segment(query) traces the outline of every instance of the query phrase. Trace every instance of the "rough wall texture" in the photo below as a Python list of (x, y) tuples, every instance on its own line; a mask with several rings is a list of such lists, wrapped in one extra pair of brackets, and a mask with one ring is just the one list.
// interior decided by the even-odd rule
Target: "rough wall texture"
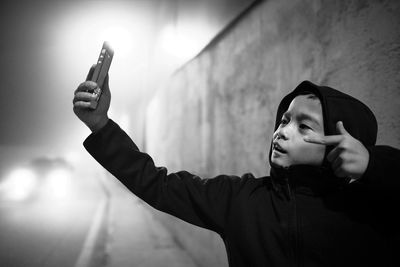
[[(184, 169), (206, 177), (211, 177), (220, 173), (235, 174), (250, 172), (258, 176), (267, 175), (269, 170), (267, 159), (269, 143), (272, 135), (276, 108), (281, 98), (303, 80), (307, 79), (319, 84), (331, 86), (358, 98), (369, 106), (376, 115), (379, 125), (378, 144), (388, 144), (400, 148), (400, 1), (333, 0), (271, 0), (261, 2), (230, 28), (196, 58), (176, 73), (166, 85), (158, 91), (147, 111), (146, 128), (146, 149), (155, 160), (156, 164), (166, 166), (171, 171)], [(169, 216), (158, 215), (176, 235), (177, 240), (188, 250), (201, 266), (227, 266), (226, 254), (221, 240), (213, 233), (194, 227)]]

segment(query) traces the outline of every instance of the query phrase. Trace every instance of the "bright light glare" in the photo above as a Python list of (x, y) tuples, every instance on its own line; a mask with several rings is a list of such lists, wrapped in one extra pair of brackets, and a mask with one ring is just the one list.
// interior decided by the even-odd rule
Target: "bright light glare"
[(161, 45), (165, 52), (179, 60), (183, 61), (188, 60), (196, 55), (201, 49), (209, 38), (210, 34), (210, 30), (206, 26), (202, 26), (187, 22), (186, 24), (180, 25), (167, 25), (163, 30), (161, 36)]
[(52, 171), (48, 174), (46, 181), (47, 180), (46, 186), (44, 192), (47, 195), (56, 198), (63, 198), (67, 196), (70, 192), (71, 184), (71, 179), (70, 174), (67, 170), (57, 169)]
[[(115, 63), (120, 60), (130, 62), (139, 58), (143, 57), (143, 49), (147, 47), (146, 42), (149, 37), (150, 32), (148, 18), (148, 13), (141, 4), (126, 1), (106, 2), (99, 4), (95, 1), (89, 1), (76, 6), (68, 11), (62, 11), (62, 19), (57, 29), (59, 42), (59, 47), (63, 48), (67, 51), (71, 51), (71, 45), (72, 45), (76, 56), (71, 63), (77, 66), (76, 58), (92, 61), (94, 55), (97, 56), (103, 42), (107, 40), (114, 49), (116, 57), (112, 67), (115, 67)], [(71, 57), (71, 53), (65, 53), (65, 57)]]
[(35, 189), (37, 182), (37, 178), (31, 170), (27, 169), (17, 169), (12, 172), (7, 178), (2, 185), (1, 188), (5, 195), (6, 199), (17, 201), (25, 200)]
[(131, 37), (129, 37), (133, 34), (129, 32), (128, 29), (120, 27), (115, 26), (113, 27), (109, 27), (102, 32), (101, 33), (99, 37), (99, 40), (103, 39), (104, 41), (108, 41), (114, 50), (118, 52), (121, 55), (126, 55), (131, 53), (130, 50), (132, 50), (134, 47), (133, 41)]

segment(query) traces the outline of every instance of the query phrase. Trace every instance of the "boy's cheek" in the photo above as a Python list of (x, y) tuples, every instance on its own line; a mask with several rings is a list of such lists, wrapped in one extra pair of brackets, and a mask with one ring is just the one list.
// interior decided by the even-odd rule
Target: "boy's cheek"
[(311, 165), (319, 165), (323, 162), (325, 154), (325, 146), (321, 146), (310, 144), (307, 145), (307, 146), (303, 148), (299, 156), (299, 158), (305, 161), (304, 163), (307, 163)]

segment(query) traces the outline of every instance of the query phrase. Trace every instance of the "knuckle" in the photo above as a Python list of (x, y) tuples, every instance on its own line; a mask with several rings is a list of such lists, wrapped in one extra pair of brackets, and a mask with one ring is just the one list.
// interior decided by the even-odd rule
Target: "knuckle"
[(346, 141), (344, 140), (343, 140), (339, 143), (338, 147), (343, 150), (346, 150), (348, 147), (348, 145)]
[(85, 87), (85, 83), (80, 83), (78, 87), (75, 91), (75, 93), (80, 92), (78, 91), (83, 91)]
[(92, 90), (96, 88), (97, 86), (97, 84), (95, 82), (91, 81), (87, 81), (83, 82), (79, 85), (78, 90), (79, 91), (83, 91)]
[(75, 95), (74, 99), (77, 100), (82, 100), (84, 98), (85, 94), (83, 91), (79, 91), (81, 92), (77, 92)]
[(343, 167), (343, 171), (347, 174), (345, 175), (349, 175), (354, 172), (354, 166), (351, 164), (344, 164)]
[(84, 83), (87, 88), (91, 89), (95, 89), (97, 86), (97, 84), (95, 82), (91, 81), (85, 81)]
[(339, 159), (341, 163), (346, 162), (347, 158), (348, 157), (344, 154), (346, 153), (342, 153), (338, 156), (338, 160)]

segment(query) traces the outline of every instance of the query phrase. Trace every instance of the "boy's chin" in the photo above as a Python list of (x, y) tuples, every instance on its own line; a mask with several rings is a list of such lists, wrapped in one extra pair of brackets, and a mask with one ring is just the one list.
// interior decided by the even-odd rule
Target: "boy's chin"
[(271, 165), (271, 167), (278, 168), (289, 168), (291, 166), (300, 166), (304, 165), (311, 166), (322, 166), (322, 162), (317, 164), (318, 163), (308, 163), (310, 162), (304, 163), (301, 162), (297, 163), (290, 163), (286, 161), (277, 160), (275, 159), (270, 161)]
[(273, 167), (280, 168), (287, 168), (291, 166), (292, 165), (287, 162), (278, 160), (271, 160), (271, 164)]

